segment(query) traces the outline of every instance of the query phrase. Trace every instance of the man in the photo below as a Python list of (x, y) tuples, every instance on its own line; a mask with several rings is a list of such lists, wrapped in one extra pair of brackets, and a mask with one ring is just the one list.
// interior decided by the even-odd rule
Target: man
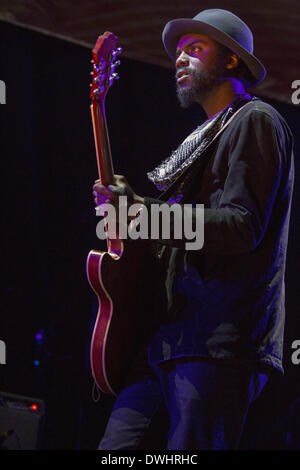
[(158, 254), (162, 278), (157, 275), (157, 295), (155, 311), (159, 322), (144, 355), (137, 359), (123, 389), (117, 399), (99, 449), (137, 449), (145, 432), (160, 404), (164, 401), (169, 417), (168, 449), (176, 450), (195, 449), (237, 449), (250, 404), (259, 394), (272, 371), (283, 372), (282, 361), (284, 322), (284, 279), (293, 178), (293, 138), (285, 121), (273, 107), (245, 92), (265, 78), (265, 68), (254, 55), (252, 35), (247, 25), (236, 16), (226, 10), (210, 9), (201, 12), (193, 18), (170, 21), (163, 31), (164, 46), (176, 66), (177, 94), (182, 107), (198, 102), (207, 113), (207, 120), (188, 137), (171, 156), (147, 175), (160, 190), (166, 190), (159, 200), (136, 195), (122, 175), (115, 178), (115, 186), (103, 187), (98, 180), (94, 186), (95, 205), (109, 202), (117, 207), (119, 195), (126, 195), (130, 203), (140, 203), (142, 211), (164, 203), (195, 204), (189, 215), (197, 223), (196, 203), (204, 204), (204, 246), (196, 251), (185, 249), (186, 238), (177, 239), (173, 236), (175, 220), (171, 222), (171, 237), (159, 240), (161, 247)]

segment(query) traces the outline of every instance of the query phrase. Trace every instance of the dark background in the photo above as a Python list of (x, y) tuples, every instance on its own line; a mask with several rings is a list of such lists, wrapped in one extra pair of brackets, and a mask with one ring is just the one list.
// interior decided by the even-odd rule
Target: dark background
[[(108, 396), (95, 396), (89, 364), (89, 346), (97, 305), (86, 278), (85, 263), (89, 250), (101, 247), (95, 233), (97, 219), (94, 214), (92, 187), (97, 174), (90, 110), (89, 86), (91, 53), (89, 49), (0, 21), (0, 79), (6, 82), (6, 105), (0, 107), (1, 183), (1, 254), (0, 339), (6, 342), (7, 365), (0, 365), (0, 391), (45, 399), (47, 413), (44, 449), (96, 449), (114, 399)], [(166, 157), (195, 126), (205, 119), (203, 111), (197, 106), (183, 111), (177, 102), (172, 71), (124, 58), (119, 68), (120, 78), (109, 92), (106, 102), (107, 115), (115, 172), (125, 175), (137, 194), (155, 196), (156, 192), (144, 176), (157, 162)], [(250, 413), (243, 442), (245, 448), (285, 449), (290, 438), (292, 408), (300, 397), (300, 367), (291, 363), (291, 343), (300, 337), (300, 320), (298, 304), (298, 254), (299, 222), (298, 213), (300, 202), (298, 170), (300, 107), (267, 100), (285, 117), (295, 136), (296, 181), (292, 211), (286, 279), (287, 316), (284, 364), (286, 374), (271, 381)], [(156, 421), (147, 438), (149, 448), (162, 448), (163, 432), (167, 424), (163, 413)], [(34, 336), (40, 331), (44, 340), (39, 344)], [(299, 411), (292, 413), (296, 423), (300, 421)]]

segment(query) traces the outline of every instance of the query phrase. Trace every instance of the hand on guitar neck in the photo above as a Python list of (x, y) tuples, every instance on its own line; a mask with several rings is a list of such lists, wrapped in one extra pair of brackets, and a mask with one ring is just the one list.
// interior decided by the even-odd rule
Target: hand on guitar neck
[(132, 189), (128, 183), (125, 177), (121, 175), (114, 175), (114, 184), (108, 185), (109, 186), (102, 185), (100, 180), (96, 180), (93, 187), (93, 191), (94, 201), (97, 207), (98, 207), (104, 204), (110, 204), (114, 206), (117, 212), (119, 207), (119, 197), (124, 195), (127, 199), (127, 203), (128, 209), (134, 204), (139, 204), (141, 208), (144, 202), (144, 198), (136, 194)]

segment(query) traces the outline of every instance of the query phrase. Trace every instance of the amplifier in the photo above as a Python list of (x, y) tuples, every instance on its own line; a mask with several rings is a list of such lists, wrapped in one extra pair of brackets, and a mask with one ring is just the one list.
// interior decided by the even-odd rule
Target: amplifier
[(0, 450), (36, 450), (41, 448), (43, 442), (45, 419), (45, 405), (43, 400), (16, 395), (0, 391)]

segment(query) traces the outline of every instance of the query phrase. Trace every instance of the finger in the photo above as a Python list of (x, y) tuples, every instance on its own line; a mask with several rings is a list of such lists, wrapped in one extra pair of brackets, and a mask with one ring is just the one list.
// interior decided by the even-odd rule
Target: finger
[(110, 195), (113, 193), (112, 188), (108, 187), (109, 186), (98, 185), (94, 185), (93, 188), (93, 195), (101, 194)]
[(107, 203), (111, 201), (111, 199), (108, 195), (102, 194), (98, 194), (94, 199), (95, 204), (96, 206), (101, 205)]
[(98, 183), (93, 185), (93, 189), (98, 191), (99, 192), (102, 190), (104, 190), (108, 187), (103, 185), (102, 185)]
[(99, 194), (107, 195), (109, 196), (112, 192), (109, 190), (105, 188), (101, 188), (96, 190), (96, 188), (93, 192), (93, 195), (96, 196)]
[(108, 188), (111, 192), (112, 193), (113, 193), (120, 196), (121, 195), (125, 195), (125, 188), (123, 186), (109, 185)]
[(127, 182), (125, 177), (122, 175), (114, 175), (114, 180), (117, 185), (126, 186)]

